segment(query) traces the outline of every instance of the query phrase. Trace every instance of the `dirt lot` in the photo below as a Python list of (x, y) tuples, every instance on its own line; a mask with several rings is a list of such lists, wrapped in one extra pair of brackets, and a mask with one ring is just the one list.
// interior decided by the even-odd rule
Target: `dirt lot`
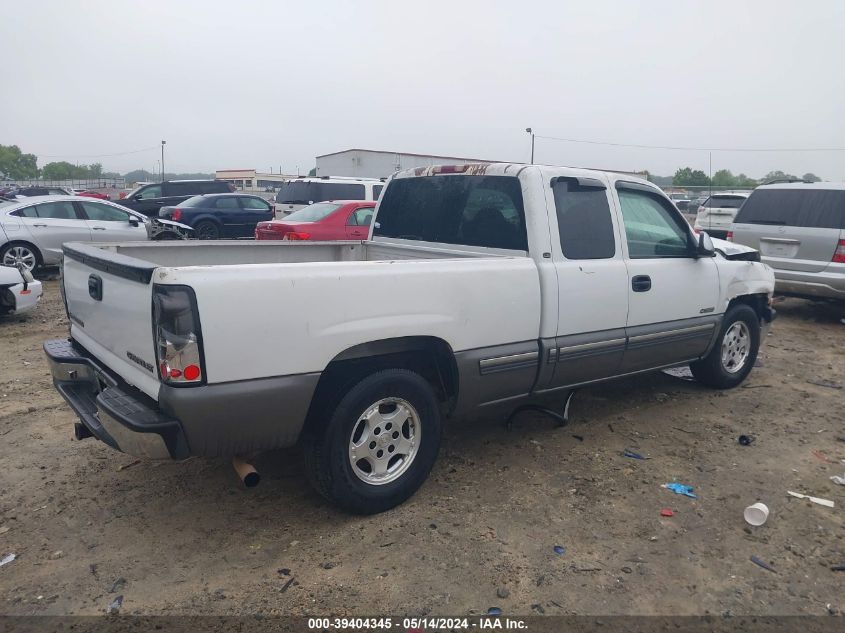
[[(256, 462), (264, 478), (258, 489), (243, 490), (228, 463), (195, 459), (180, 463), (140, 463), (93, 440), (71, 441), (73, 415), (51, 386), (41, 348), (42, 340), (65, 335), (67, 327), (55, 280), (46, 282), (44, 303), (30, 316), (0, 319), (0, 556), (15, 552), (17, 560), (0, 567), (0, 614), (98, 614), (123, 594), (123, 613), (164, 614), (471, 614), (497, 606), (506, 614), (824, 614), (844, 607), (842, 574), (829, 568), (845, 561), (845, 486), (835, 485), (828, 477), (845, 473), (845, 391), (807, 381), (843, 382), (845, 331), (840, 312), (799, 300), (784, 300), (757, 367), (743, 388), (719, 393), (661, 373), (580, 391), (574, 399), (571, 426), (558, 430), (543, 416), (522, 416), (510, 433), (498, 422), (453, 424), (446, 432), (439, 462), (424, 488), (403, 507), (373, 518), (350, 517), (332, 509), (306, 485), (296, 451), (269, 453)], [(751, 529), (743, 523), (742, 509), (760, 499), (772, 509), (767, 526)], [(675, 480), (694, 486), (698, 500), (676, 495), (660, 485)], [(836, 501), (833, 509), (788, 497), (787, 489)], [(757, 436), (751, 447), (737, 444), (739, 433)], [(627, 448), (651, 457), (642, 461), (621, 456)], [(771, 564), (776, 574), (750, 562), (752, 554)], [(675, 510), (673, 518), (660, 517), (661, 507)]]

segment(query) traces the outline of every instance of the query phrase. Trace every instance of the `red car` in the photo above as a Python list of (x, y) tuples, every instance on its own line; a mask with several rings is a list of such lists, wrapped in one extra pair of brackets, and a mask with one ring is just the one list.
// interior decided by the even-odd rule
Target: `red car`
[(260, 222), (256, 225), (255, 240), (310, 240), (314, 241), (357, 240), (367, 239), (375, 205), (374, 201), (359, 201), (336, 200), (316, 203), (297, 210), (281, 220)]
[(110, 200), (110, 197), (106, 194), (91, 190), (87, 190), (79, 193), (78, 195), (93, 198), (104, 200)]

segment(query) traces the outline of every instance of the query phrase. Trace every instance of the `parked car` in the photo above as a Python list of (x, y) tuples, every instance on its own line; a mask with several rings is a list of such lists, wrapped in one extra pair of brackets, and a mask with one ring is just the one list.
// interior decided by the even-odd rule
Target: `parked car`
[(740, 209), (728, 235), (728, 240), (760, 250), (762, 261), (774, 269), (777, 293), (809, 298), (845, 300), (845, 183), (820, 182), (816, 183), (799, 182), (759, 186), (750, 196)]
[(672, 201), (680, 211), (685, 211), (688, 207), (690, 203), (690, 200), (687, 194), (683, 193), (672, 193), (668, 195)]
[(19, 187), (15, 193), (16, 196), (32, 197), (39, 196), (61, 196), (74, 195), (72, 190), (64, 187), (52, 186), (29, 186), (27, 187)]
[(162, 206), (176, 206), (190, 198), (197, 195), (220, 193), (229, 193), (235, 191), (234, 186), (224, 181), (212, 180), (174, 180), (148, 184), (138, 187), (120, 200), (120, 204), (123, 206), (151, 217), (157, 217)]
[(310, 480), (323, 495), (348, 511), (366, 514), (385, 510), (409, 498), (429, 474), (439, 451), (443, 417), (507, 416), (524, 404), (553, 402), (582, 385), (671, 366), (689, 365), (699, 382), (718, 389), (738, 386), (752, 370), (765, 328), (772, 319), (773, 273), (752, 249), (721, 242), (736, 255), (718, 254), (707, 234), (696, 235), (669, 199), (648, 181), (616, 173), (520, 164), (474, 164), (406, 170), (393, 176), (379, 200), (371, 239), (360, 243), (256, 242), (246, 247), (224, 242), (193, 249), (175, 246), (67, 244), (62, 273), (72, 337), (44, 343), (56, 387), (78, 415), (77, 437), (96, 436), (111, 447), (147, 458), (182, 459), (190, 455), (235, 456), (301, 443)]
[(42, 286), (41, 282), (33, 278), (31, 272), (22, 266), (16, 266), (0, 265), (0, 316), (11, 314), (22, 314), (35, 308), (42, 295)]
[(76, 195), (104, 200), (110, 200), (110, 195), (93, 190), (83, 190), (78, 192), (74, 192)]
[(117, 242), (156, 239), (181, 239), (192, 233), (192, 228), (173, 222), (152, 221), (142, 215), (110, 202), (90, 200), (74, 196), (45, 196), (28, 198), (0, 205), (0, 264), (8, 266), (21, 266), (30, 271), (40, 266), (58, 264), (62, 257), (62, 245), (66, 242)]
[(276, 218), (280, 219), (304, 207), (312, 204), (331, 200), (370, 201), (377, 201), (385, 184), (384, 180), (373, 179), (338, 177), (313, 177), (293, 179), (281, 184), (275, 197)]
[(749, 192), (726, 192), (711, 195), (698, 209), (694, 223), (694, 230), (699, 231), (707, 231), (712, 237), (725, 238), (738, 211), (749, 196)]
[(159, 217), (177, 221), (194, 228), (196, 238), (206, 240), (227, 237), (253, 237), (258, 222), (274, 218), (272, 206), (265, 199), (255, 195), (226, 193), (194, 196), (176, 206), (164, 206), (159, 213)]
[(376, 202), (336, 200), (306, 206), (279, 220), (258, 223), (255, 230), (255, 240), (310, 240), (314, 241), (355, 240), (367, 239)]

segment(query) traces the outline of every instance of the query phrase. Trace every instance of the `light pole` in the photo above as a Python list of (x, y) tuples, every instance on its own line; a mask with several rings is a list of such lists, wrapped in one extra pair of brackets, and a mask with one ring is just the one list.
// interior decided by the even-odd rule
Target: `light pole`
[(164, 179), (164, 147), (167, 141), (163, 140), (161, 142), (161, 180), (163, 183)]
[(163, 181), (163, 177), (161, 169), (161, 161), (157, 159), (157, 162), (159, 166), (160, 180)]
[(534, 152), (535, 140), (535, 136), (531, 127), (529, 127), (525, 129), (526, 132), (531, 135), (531, 159), (530, 163), (534, 165)]

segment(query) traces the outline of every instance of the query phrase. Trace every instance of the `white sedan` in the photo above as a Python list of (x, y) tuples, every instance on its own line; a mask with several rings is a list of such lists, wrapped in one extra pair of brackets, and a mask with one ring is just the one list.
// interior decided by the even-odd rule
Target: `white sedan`
[(34, 279), (28, 270), (10, 266), (0, 266), (0, 315), (13, 314), (20, 314), (30, 310), (36, 306), (42, 295), (42, 287), (41, 282)]
[(175, 222), (153, 219), (110, 202), (74, 196), (41, 196), (26, 198), (0, 204), (0, 265), (11, 266), (21, 266), (30, 271), (42, 265), (57, 265), (62, 259), (62, 244), (68, 242), (106, 242), (145, 241), (151, 239), (184, 239), (192, 231), (191, 227)]

